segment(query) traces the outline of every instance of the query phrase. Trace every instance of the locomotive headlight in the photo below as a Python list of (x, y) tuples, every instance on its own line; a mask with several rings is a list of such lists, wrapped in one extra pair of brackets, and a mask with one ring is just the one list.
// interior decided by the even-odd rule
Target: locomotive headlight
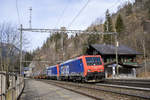
[(104, 70), (102, 69), (98, 70), (102, 72)]
[(89, 72), (92, 70), (88, 69), (88, 73)]

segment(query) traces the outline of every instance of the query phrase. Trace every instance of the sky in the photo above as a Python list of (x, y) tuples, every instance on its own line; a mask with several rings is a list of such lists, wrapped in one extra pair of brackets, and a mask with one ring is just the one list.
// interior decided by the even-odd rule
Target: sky
[[(29, 28), (29, 18), (30, 13), (29, 12), (29, 8), (32, 7), (32, 28), (46, 28), (53, 29), (55, 28), (60, 29), (60, 27), (65, 27), (68, 29), (79, 30), (83, 30), (87, 28), (89, 26), (98, 18), (100, 18), (104, 20), (106, 10), (109, 9), (111, 13), (113, 13), (117, 11), (119, 5), (120, 5), (129, 0), (90, 0), (85, 8), (71, 25), (70, 24), (74, 18), (85, 5), (86, 4), (88, 0), (0, 0), (0, 23), (7, 22), (14, 24), (18, 27), (22, 24), (24, 29), (25, 28)], [(36, 49), (37, 47), (41, 47), (46, 40), (50, 35), (50, 33), (41, 33), (23, 32), (24, 36), (23, 38), (25, 38), (29, 41), (29, 45), (24, 46), (24, 50), (27, 51), (32, 51)], [(132, 1), (134, 0), (130, 0), (128, 1)], [(17, 10), (18, 8), (18, 12), (17, 14)]]

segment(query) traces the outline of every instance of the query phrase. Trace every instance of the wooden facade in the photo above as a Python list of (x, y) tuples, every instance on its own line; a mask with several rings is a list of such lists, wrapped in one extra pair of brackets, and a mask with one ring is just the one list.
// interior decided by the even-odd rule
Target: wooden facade
[[(119, 70), (120, 76), (121, 74), (126, 75), (131, 75), (131, 73), (134, 77), (135, 75), (135, 68), (136, 68), (140, 67), (136, 65), (138, 65), (136, 62), (136, 57), (137, 55), (141, 55), (142, 54), (128, 47), (121, 45), (117, 48), (118, 58), (118, 62), (120, 67)], [(112, 76), (113, 74), (113, 67), (115, 67), (114, 65), (116, 60), (116, 47), (112, 45), (100, 44), (92, 44), (94, 45), (89, 45), (89, 47), (86, 52), (89, 55), (101, 55), (102, 58), (106, 66), (105, 65), (105, 70), (107, 74), (107, 76)], [(116, 72), (116, 68), (114, 68), (115, 72), (114, 73)], [(111, 64), (108, 64), (112, 62), (115, 62)]]

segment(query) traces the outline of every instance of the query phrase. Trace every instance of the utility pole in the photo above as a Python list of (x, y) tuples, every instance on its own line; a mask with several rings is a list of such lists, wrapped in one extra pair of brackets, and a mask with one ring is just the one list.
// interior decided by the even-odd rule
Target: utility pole
[(109, 23), (107, 18), (107, 32), (109, 32), (109, 28), (108, 25)]
[(30, 15), (29, 24), (29, 28), (32, 28), (32, 7), (30, 7), (29, 12), (30, 10)]
[(22, 68), (22, 28), (23, 30), (22, 25), (21, 23), (20, 30), (20, 74), (21, 76)]
[[(2, 58), (3, 60), (2, 55), (2, 42), (1, 40), (0, 49), (0, 58), (1, 62), (0, 60), (1, 66), (0, 64), (1, 70), (2, 72), (3, 70), (3, 62)], [(1, 35), (0, 39), (2, 37)]]
[(64, 32), (61, 32), (61, 39), (62, 51), (62, 63), (64, 61), (64, 57), (65, 53), (64, 48), (64, 36), (66, 29), (65, 27), (61, 27), (61, 30)]
[(61, 46), (62, 44), (62, 63), (64, 60), (64, 33), (62, 33), (61, 36), (61, 44), (62, 42)]
[(147, 76), (147, 69), (146, 56), (146, 52), (145, 43), (145, 39), (143, 39), (143, 45), (144, 57), (144, 65), (145, 77)]
[(119, 71), (118, 60), (118, 49), (119, 43), (117, 37), (117, 33), (115, 34), (116, 46), (116, 63), (117, 73), (117, 77), (119, 75)]

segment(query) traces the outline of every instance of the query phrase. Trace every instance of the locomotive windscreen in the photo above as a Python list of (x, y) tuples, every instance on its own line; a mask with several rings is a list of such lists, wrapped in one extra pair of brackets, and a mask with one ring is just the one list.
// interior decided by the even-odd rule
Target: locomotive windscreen
[(88, 66), (97, 65), (102, 65), (102, 63), (100, 59), (100, 57), (86, 57), (86, 62)]

